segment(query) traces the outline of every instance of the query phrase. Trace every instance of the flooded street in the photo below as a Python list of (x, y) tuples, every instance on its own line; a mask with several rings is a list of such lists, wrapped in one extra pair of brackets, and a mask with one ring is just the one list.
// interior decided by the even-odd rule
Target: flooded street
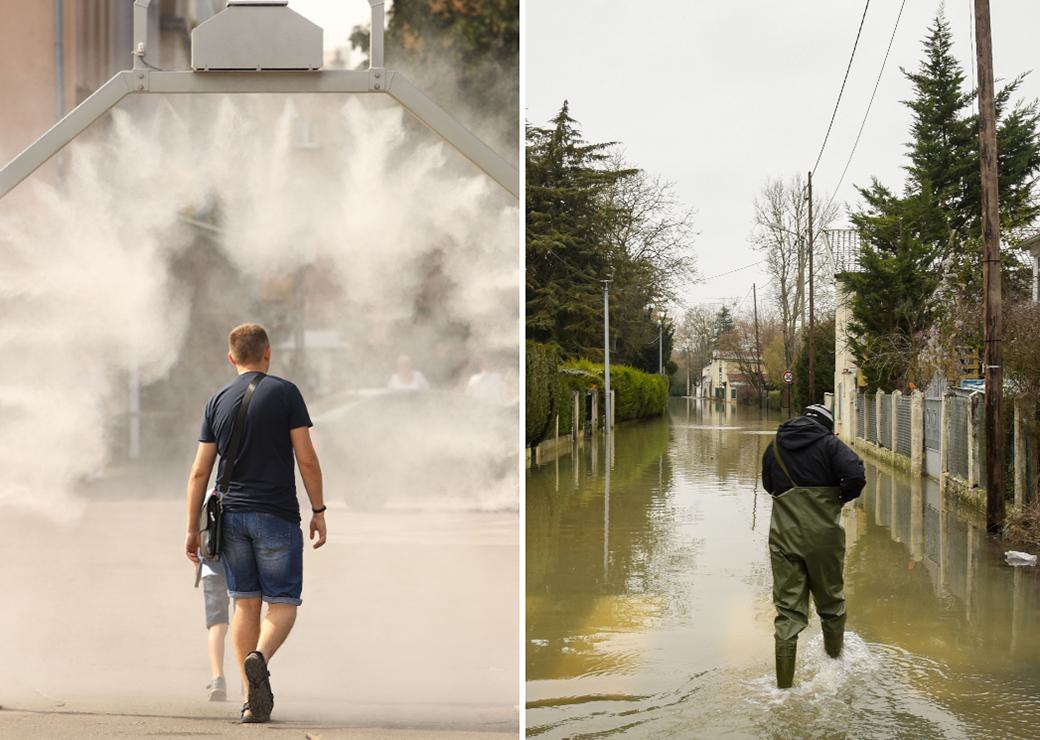
[(848, 545), (845, 568), (848, 617), (845, 652), (839, 661), (825, 657), (817, 616), (800, 638), (794, 689), (777, 691), (774, 681), (771, 584), (767, 545), (771, 500), (757, 482), (761, 456), (781, 417), (739, 407), (673, 399), (666, 419), (618, 427), (609, 451), (602, 440), (529, 471), (527, 481), (527, 734), (550, 738), (615, 736), (650, 737), (1034, 737), (1040, 718), (1040, 647), (1037, 570), (1005, 566), (1000, 544), (989, 541), (978, 515), (942, 498), (933, 480), (917, 481), (867, 462), (867, 486), (861, 498), (843, 510)]

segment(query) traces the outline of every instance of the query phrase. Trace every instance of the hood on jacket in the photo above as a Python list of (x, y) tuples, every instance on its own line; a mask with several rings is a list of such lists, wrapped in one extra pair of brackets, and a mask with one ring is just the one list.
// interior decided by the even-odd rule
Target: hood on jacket
[(822, 438), (831, 436), (831, 432), (820, 423), (806, 416), (798, 416), (786, 422), (779, 427), (777, 435), (781, 448), (795, 452), (807, 448)]

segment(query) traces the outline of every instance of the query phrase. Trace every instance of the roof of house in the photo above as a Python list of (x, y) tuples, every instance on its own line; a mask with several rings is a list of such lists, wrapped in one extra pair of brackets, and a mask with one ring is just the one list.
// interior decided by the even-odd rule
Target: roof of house
[(1037, 229), (1035, 233), (1025, 238), (1020, 244), (1021, 247), (1028, 249), (1036, 256), (1040, 257), (1040, 229)]

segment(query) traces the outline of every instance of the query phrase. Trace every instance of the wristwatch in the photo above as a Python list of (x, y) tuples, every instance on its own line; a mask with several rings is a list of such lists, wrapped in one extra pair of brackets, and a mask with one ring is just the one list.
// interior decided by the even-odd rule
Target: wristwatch
[(322, 507), (318, 508), (312, 508), (312, 512), (315, 514), (322, 513), (326, 511), (327, 507), (327, 505), (323, 505)]

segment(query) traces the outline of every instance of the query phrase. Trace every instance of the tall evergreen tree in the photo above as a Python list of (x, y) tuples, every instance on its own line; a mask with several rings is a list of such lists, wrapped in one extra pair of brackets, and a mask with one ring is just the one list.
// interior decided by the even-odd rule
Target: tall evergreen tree
[(526, 162), (526, 250), (527, 336), (538, 341), (559, 343), (565, 354), (592, 357), (602, 356), (602, 280), (611, 278), (611, 258), (608, 236), (611, 222), (619, 216), (606, 195), (614, 183), (633, 174), (635, 170), (606, 168), (612, 143), (589, 143), (584, 140), (565, 102), (547, 128), (528, 126)]
[(671, 185), (627, 165), (617, 154), (613, 143), (586, 143), (566, 102), (546, 127), (527, 127), (526, 272), (528, 337), (558, 344), (565, 355), (601, 359), (603, 343), (603, 280), (611, 279), (610, 298), (611, 351), (613, 360), (652, 372), (658, 369), (658, 326), (665, 320), (664, 353), (670, 355), (672, 328), (664, 310), (694, 269), (688, 247), (692, 238), (691, 213), (680, 209)]
[(716, 319), (716, 329), (717, 333), (715, 341), (717, 347), (720, 337), (734, 330), (735, 324), (732, 312), (727, 305), (723, 305), (718, 311)]
[[(916, 72), (903, 72), (913, 85), (914, 96), (905, 103), (911, 112), (910, 140), (907, 144), (907, 175), (903, 195), (897, 195), (876, 180), (858, 190), (865, 204), (851, 215), (861, 240), (860, 271), (845, 276), (846, 285), (853, 290), (851, 347), (870, 384), (876, 387), (894, 388), (913, 376), (919, 383), (928, 379), (929, 370), (918, 362), (926, 345), (944, 344), (947, 356), (954, 346), (971, 345), (978, 333), (981, 315), (977, 310), (981, 292), (980, 243), (981, 197), (977, 114), (973, 113), (975, 90), (964, 90), (965, 76), (953, 53), (951, 29), (940, 11), (923, 43), (924, 59)], [(1020, 76), (998, 92), (998, 163), (1002, 228), (1030, 223), (1038, 214), (1034, 193), (1040, 167), (1039, 114), (1036, 102), (1020, 103), (1009, 111), (1009, 101), (1021, 82)], [(1008, 255), (1009, 270), (1016, 260)]]

